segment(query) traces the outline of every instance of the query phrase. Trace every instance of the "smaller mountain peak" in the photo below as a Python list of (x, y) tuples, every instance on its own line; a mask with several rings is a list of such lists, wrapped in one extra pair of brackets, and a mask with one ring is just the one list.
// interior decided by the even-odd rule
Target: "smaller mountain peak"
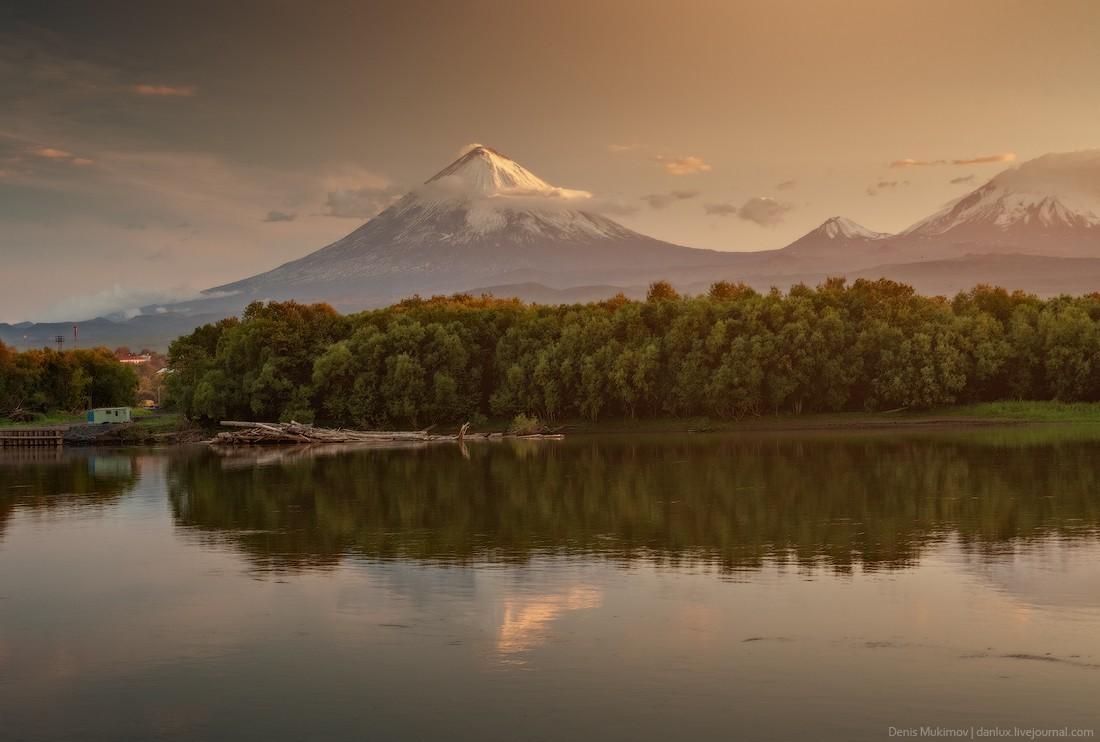
[(843, 216), (833, 216), (825, 221), (816, 231), (820, 234), (830, 239), (848, 238), (877, 239), (883, 237), (883, 233), (874, 232)]

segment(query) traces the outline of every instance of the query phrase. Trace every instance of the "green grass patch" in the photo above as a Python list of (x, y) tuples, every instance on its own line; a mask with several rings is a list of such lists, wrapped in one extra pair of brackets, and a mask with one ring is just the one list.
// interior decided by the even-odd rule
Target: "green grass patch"
[(142, 410), (143, 414), (134, 416), (134, 426), (148, 432), (163, 432), (179, 428), (185, 424), (182, 414), (173, 412), (165, 412)]
[[(926, 423), (963, 424), (970, 422), (1031, 422), (1100, 423), (1100, 403), (1068, 403), (1049, 401), (1006, 401), (961, 405), (924, 410), (907, 409), (881, 412), (859, 412), (790, 414), (750, 416), (737, 420), (698, 417), (668, 418), (606, 419), (595, 422), (579, 420), (542, 421), (547, 429), (561, 429), (567, 433), (650, 433), (729, 432), (749, 430), (792, 430), (805, 429), (879, 427), (895, 424), (900, 427)], [(510, 426), (506, 420), (490, 420), (476, 426), (474, 430), (505, 430)]]
[(951, 416), (1041, 422), (1100, 422), (1100, 403), (1080, 402), (1070, 403), (1054, 401), (1004, 401), (963, 405), (935, 410), (936, 414)]
[(25, 428), (44, 427), (75, 424), (85, 421), (85, 415), (59, 411), (54, 411), (49, 413), (39, 413), (32, 420), (18, 422), (9, 420), (5, 418), (0, 418), (0, 427), (11, 428)]

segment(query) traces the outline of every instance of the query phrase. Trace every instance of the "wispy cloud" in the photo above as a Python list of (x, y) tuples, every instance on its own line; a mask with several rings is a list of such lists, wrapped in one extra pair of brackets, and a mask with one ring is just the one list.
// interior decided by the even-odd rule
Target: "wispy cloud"
[(961, 159), (953, 160), (950, 164), (957, 165), (964, 165), (994, 163), (1012, 162), (1017, 159), (1016, 154), (1011, 152), (1004, 153), (967, 159)]
[(971, 182), (975, 179), (975, 174), (971, 174), (966, 176), (962, 176), (950, 179), (949, 183), (954, 185), (963, 184)]
[(797, 181), (792, 179), (783, 181), (775, 185), (775, 189), (781, 191), (794, 190), (797, 186)]
[(641, 144), (623, 144), (613, 143), (606, 146), (608, 150), (613, 153), (623, 153), (637, 150), (641, 148)]
[(736, 205), (725, 203), (712, 203), (703, 205), (704, 211), (707, 215), (718, 216), (733, 216), (737, 214), (739, 209)]
[(725, 203), (704, 204), (704, 210), (708, 215), (725, 217), (732, 216), (751, 222), (763, 227), (772, 227), (782, 223), (786, 214), (794, 208), (793, 204), (766, 197), (750, 197), (739, 207), (733, 204)]
[(349, 188), (331, 191), (326, 194), (324, 215), (332, 217), (366, 219), (372, 218), (396, 201), (404, 194), (403, 190), (391, 186), (379, 187), (374, 185), (357, 188)]
[(885, 190), (892, 190), (900, 186), (908, 186), (911, 182), (907, 180), (900, 181), (898, 180), (887, 180), (881, 179), (866, 188), (866, 195), (870, 196), (874, 196)]
[(33, 154), (48, 159), (68, 159), (73, 157), (72, 153), (64, 150), (48, 147), (40, 147), (33, 150)]
[(663, 155), (658, 155), (653, 158), (663, 168), (665, 172), (672, 175), (681, 176), (709, 172), (713, 169), (711, 165), (707, 163), (699, 157), (692, 155), (675, 157)]
[(969, 158), (954, 159), (922, 160), (908, 158), (894, 161), (888, 165), (892, 168), (906, 168), (951, 165), (955, 166), (981, 164), (1014, 162), (1017, 154), (1010, 152)]
[(653, 209), (662, 209), (667, 207), (677, 201), (693, 199), (699, 196), (700, 192), (696, 190), (673, 190), (665, 193), (651, 194), (640, 197), (645, 202)]
[(138, 84), (130, 86), (130, 91), (139, 95), (169, 97), (191, 97), (197, 95), (197, 87), (189, 85), (177, 86), (158, 84)]
[(196, 299), (201, 293), (191, 288), (180, 287), (164, 290), (137, 289), (116, 283), (108, 288), (96, 292), (68, 297), (52, 306), (35, 319), (39, 321), (61, 321), (84, 320), (107, 315), (120, 314), (126, 317), (138, 316), (142, 307), (159, 304), (168, 304)]
[(759, 225), (769, 227), (774, 226), (782, 222), (787, 212), (794, 208), (792, 204), (780, 201), (767, 197), (752, 197), (745, 202), (738, 211), (738, 217), (745, 220), (750, 221)]
[(268, 223), (283, 222), (290, 222), (296, 220), (296, 214), (280, 211), (273, 210), (268, 212), (266, 216), (261, 221)]
[(471, 142), (461, 147), (457, 152), (457, 157), (462, 157), (471, 151), (478, 148), (484, 147), (486, 146), (482, 144), (477, 142)]
[(80, 167), (88, 166), (94, 164), (95, 160), (89, 157), (78, 156), (69, 151), (57, 148), (45, 146), (40, 146), (30, 150), (30, 154), (43, 159), (53, 162), (65, 163)]

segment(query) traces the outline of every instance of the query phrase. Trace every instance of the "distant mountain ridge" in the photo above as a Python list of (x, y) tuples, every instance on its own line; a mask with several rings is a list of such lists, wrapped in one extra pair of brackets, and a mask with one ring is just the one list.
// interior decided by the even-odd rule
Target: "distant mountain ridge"
[[(891, 278), (908, 282), (923, 293), (951, 293), (985, 281), (1046, 295), (1100, 290), (1100, 150), (1045, 155), (1009, 169), (897, 234), (878, 233), (842, 216), (834, 216), (782, 249), (753, 252), (726, 252), (683, 247), (640, 234), (603, 215), (600, 202), (588, 192), (554, 186), (492, 148), (476, 145), (411, 192), (340, 240), (272, 270), (207, 290), (200, 299), (180, 304), (144, 307), (144, 314), (130, 321), (136, 338), (169, 337), (216, 317), (235, 314), (253, 300), (326, 301), (345, 311), (385, 305), (410, 295), (476, 290), (540, 301), (586, 301), (622, 292), (636, 296), (649, 281), (664, 278), (686, 291), (700, 291), (715, 280), (742, 281), (762, 289), (818, 282), (829, 276)], [(72, 322), (18, 327), (0, 325), (0, 338), (11, 345), (25, 334), (48, 337)], [(95, 329), (113, 344), (164, 346), (126, 339), (128, 322), (95, 321)]]

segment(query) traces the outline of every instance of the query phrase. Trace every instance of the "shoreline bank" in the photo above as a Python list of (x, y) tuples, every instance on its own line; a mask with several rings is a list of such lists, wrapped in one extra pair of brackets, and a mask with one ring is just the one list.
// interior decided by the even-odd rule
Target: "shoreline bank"
[[(1100, 403), (1002, 402), (918, 411), (862, 412), (764, 415), (733, 420), (722, 420), (700, 417), (615, 419), (602, 421), (564, 420), (544, 423), (543, 432), (558, 432), (570, 436), (641, 434), (689, 434), (875, 431), (930, 431), (1013, 426), (1100, 424)], [(132, 423), (115, 426), (71, 425), (65, 436), (66, 445), (151, 446), (192, 444), (210, 439), (222, 428), (189, 422), (176, 413), (162, 413), (139, 418)], [(503, 419), (490, 419), (470, 427), (470, 435), (506, 431), (511, 423)], [(459, 425), (441, 425), (431, 427), (433, 432), (444, 434), (458, 431)]]

